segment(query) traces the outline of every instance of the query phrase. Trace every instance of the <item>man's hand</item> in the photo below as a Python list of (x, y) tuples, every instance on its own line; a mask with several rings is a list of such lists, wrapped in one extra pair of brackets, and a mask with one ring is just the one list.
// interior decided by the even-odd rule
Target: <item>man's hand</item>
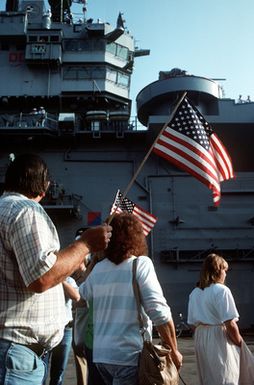
[(87, 246), (91, 252), (95, 252), (103, 250), (107, 247), (111, 237), (112, 233), (111, 234), (112, 228), (112, 227), (108, 225), (103, 225), (93, 228), (89, 229), (85, 231), (81, 234), (80, 240), (82, 240)]

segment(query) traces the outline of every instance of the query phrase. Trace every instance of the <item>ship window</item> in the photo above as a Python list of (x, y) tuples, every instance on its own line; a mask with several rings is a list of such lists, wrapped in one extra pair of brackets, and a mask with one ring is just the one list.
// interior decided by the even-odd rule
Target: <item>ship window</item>
[(117, 82), (118, 84), (123, 86), (128, 87), (129, 83), (129, 77), (127, 75), (120, 73), (118, 73), (118, 77)]
[(117, 72), (109, 69), (107, 69), (106, 74), (106, 79), (115, 83), (116, 83), (117, 77)]
[(48, 42), (49, 39), (48, 36), (46, 36), (42, 35), (44, 36), (39, 36), (38, 42), (39, 41), (40, 42), (44, 42), (42, 43), (47, 42)]
[(104, 50), (105, 43), (101, 40), (97, 40), (93, 41), (77, 39), (73, 39), (71, 40), (65, 40), (63, 44), (64, 44), (64, 49), (67, 51), (83, 51), (81, 50), (87, 51)]
[(77, 78), (77, 68), (75, 67), (68, 67), (64, 69), (63, 74), (63, 78), (67, 80), (67, 79), (71, 79), (73, 80)]
[(93, 42), (92, 40), (93, 46), (90, 47), (91, 50), (104, 50), (105, 46), (105, 42), (101, 40), (94, 40)]
[(92, 77), (91, 68), (80, 67), (76, 67), (72, 66), (74, 67), (69, 67), (65, 68), (63, 74), (63, 78), (66, 80), (76, 80), (87, 79), (91, 79)]
[(117, 51), (116, 56), (120, 57), (122, 59), (127, 60), (128, 58), (128, 49), (125, 47), (118, 45), (117, 46)]
[(64, 42), (64, 49), (67, 51), (75, 51), (88, 50), (89, 48), (89, 42), (84, 40), (73, 39), (68, 41), (66, 39)]
[(129, 51), (126, 47), (123, 47), (123, 46), (116, 43), (110, 43), (106, 45), (106, 50), (115, 56), (116, 56), (122, 59), (126, 60), (128, 59)]
[(94, 131), (100, 131), (100, 122), (98, 121), (92, 121), (91, 124), (91, 130)]
[(105, 68), (99, 67), (97, 67), (93, 69), (92, 72), (92, 77), (96, 79), (104, 79), (106, 74), (106, 72)]
[(106, 68), (102, 66), (101, 67), (99, 66), (94, 68), (90, 66), (84, 67), (71, 66), (69, 67), (64, 68), (63, 73), (63, 77), (65, 80), (72, 79), (70, 80), (87, 79), (104, 79), (106, 75)]
[(91, 69), (85, 68), (80, 68), (78, 71), (78, 78), (81, 79), (91, 79)]
[(78, 42), (79, 48), (85, 51), (87, 50), (91, 50), (91, 42), (90, 42), (86, 40), (79, 40)]
[(110, 43), (106, 45), (106, 50), (111, 53), (111, 54), (116, 55), (116, 43)]

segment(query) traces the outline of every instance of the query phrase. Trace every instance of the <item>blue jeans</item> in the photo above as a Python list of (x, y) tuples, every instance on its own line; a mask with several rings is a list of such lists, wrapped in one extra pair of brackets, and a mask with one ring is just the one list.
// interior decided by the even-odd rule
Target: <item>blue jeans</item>
[(109, 364), (97, 363), (96, 365), (105, 383), (105, 385), (137, 385), (138, 381), (138, 367), (134, 366), (129, 366), (115, 365)]
[(93, 363), (93, 351), (90, 349), (86, 347), (85, 348), (85, 352), (87, 361), (88, 371), (88, 376), (87, 385), (106, 385), (95, 363)]
[(49, 362), (51, 360), (50, 373), (50, 380), (49, 385), (62, 385), (64, 377), (65, 370), (67, 366), (70, 352), (72, 343), (72, 328), (65, 326), (63, 339), (61, 341), (57, 346), (52, 349), (44, 359), (48, 370)]
[(31, 350), (24, 346), (6, 340), (0, 339), (0, 385), (41, 385), (42, 383), (45, 371), (45, 365), (43, 361)]

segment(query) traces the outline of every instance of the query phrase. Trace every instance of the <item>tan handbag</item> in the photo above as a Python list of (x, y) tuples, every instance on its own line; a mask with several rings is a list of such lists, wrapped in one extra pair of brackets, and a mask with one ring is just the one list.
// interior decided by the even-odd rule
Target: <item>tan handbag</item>
[(140, 295), (140, 291), (136, 277), (137, 263), (137, 257), (133, 262), (133, 287), (137, 305), (140, 328), (143, 340), (143, 348), (140, 355), (138, 373), (138, 385), (179, 385), (179, 375), (177, 370), (171, 358), (170, 350), (160, 345), (154, 345), (152, 342), (145, 339), (145, 332), (144, 323), (142, 315)]

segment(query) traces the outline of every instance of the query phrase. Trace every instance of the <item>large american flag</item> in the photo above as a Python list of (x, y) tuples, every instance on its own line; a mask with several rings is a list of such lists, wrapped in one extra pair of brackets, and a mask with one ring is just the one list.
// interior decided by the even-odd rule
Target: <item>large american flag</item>
[(145, 236), (147, 236), (154, 226), (157, 220), (157, 218), (156, 217), (139, 206), (126, 197), (123, 200), (123, 194), (122, 194), (119, 189), (116, 194), (114, 202), (111, 208), (110, 215), (114, 214), (115, 212), (117, 213), (126, 212), (131, 213), (137, 217), (140, 221), (142, 225)]
[(234, 174), (230, 157), (222, 143), (201, 114), (190, 102), (187, 98), (184, 98), (172, 119), (167, 126), (159, 136), (154, 145), (153, 151), (164, 158), (195, 177), (212, 190), (214, 205), (219, 206), (221, 194), (220, 182), (234, 177)]

